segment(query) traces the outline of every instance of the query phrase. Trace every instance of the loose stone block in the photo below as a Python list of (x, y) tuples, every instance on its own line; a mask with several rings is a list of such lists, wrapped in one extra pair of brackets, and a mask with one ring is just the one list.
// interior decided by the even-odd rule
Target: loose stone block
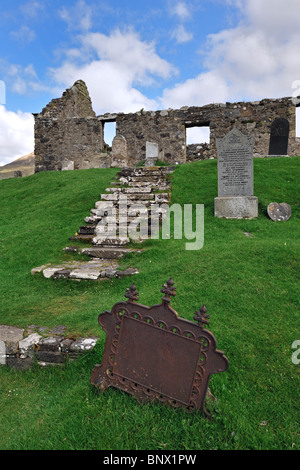
[(20, 356), (21, 358), (32, 357), (34, 356), (34, 349), (35, 345), (37, 345), (42, 338), (42, 336), (37, 334), (38, 333), (35, 333), (28, 336), (28, 337), (24, 339), (19, 342), (19, 346)]
[(39, 351), (58, 351), (60, 348), (60, 344), (64, 337), (58, 336), (50, 336), (52, 337), (43, 338), (43, 339), (39, 341)]
[(38, 360), (39, 364), (40, 362), (45, 363), (50, 363), (61, 364), (65, 362), (66, 358), (60, 351), (51, 351), (39, 350), (35, 352), (36, 359)]
[(19, 343), (23, 338), (24, 330), (16, 327), (5, 325), (0, 325), (0, 364), (6, 364), (6, 356), (14, 354), (18, 351)]

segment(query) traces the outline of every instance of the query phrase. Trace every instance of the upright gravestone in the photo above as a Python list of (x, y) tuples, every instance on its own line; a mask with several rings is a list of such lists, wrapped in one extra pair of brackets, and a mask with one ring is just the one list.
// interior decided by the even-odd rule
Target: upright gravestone
[(146, 142), (146, 157), (145, 166), (155, 166), (155, 164), (157, 160), (159, 155), (159, 151), (158, 144), (156, 143), (150, 142)]
[(127, 143), (125, 137), (121, 135), (116, 135), (113, 140), (112, 143), (112, 148), (111, 157), (112, 155), (111, 167), (119, 167), (124, 168), (128, 167), (128, 158)]
[(258, 199), (253, 194), (253, 155), (254, 137), (250, 137), (245, 135), (234, 127), (223, 139), (216, 139), (216, 143), (218, 152), (218, 196), (215, 200), (215, 216), (227, 218), (254, 218), (258, 216)]

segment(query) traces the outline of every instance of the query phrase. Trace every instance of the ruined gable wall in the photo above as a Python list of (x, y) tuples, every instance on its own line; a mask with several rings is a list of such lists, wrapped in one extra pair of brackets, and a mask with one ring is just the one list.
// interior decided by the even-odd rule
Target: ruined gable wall
[(87, 88), (83, 81), (77, 81), (72, 87), (64, 92), (61, 98), (52, 100), (40, 113), (35, 115), (35, 172), (42, 171), (57, 170), (61, 170), (64, 161), (70, 161), (74, 162), (74, 168), (83, 168), (95, 165), (103, 149), (103, 132), (102, 125), (95, 115)]

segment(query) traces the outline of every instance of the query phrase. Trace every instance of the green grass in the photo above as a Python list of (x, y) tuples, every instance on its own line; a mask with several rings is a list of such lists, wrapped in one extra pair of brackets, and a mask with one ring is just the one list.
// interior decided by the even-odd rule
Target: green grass
[[(72, 258), (61, 250), (69, 244), (68, 237), (74, 234), (117, 170), (85, 170), (72, 172), (42, 173), (21, 179), (0, 181), (0, 296), (0, 323), (26, 327), (31, 323), (51, 327), (60, 324), (68, 326), (67, 334), (96, 335), (100, 338), (94, 351), (62, 368), (41, 369), (37, 366), (31, 371), (14, 371), (2, 366), (0, 370), (0, 449), (194, 450), (198, 449), (253, 450), (299, 450), (299, 366), (292, 363), (292, 344), (299, 336), (299, 176), (300, 158), (284, 158), (256, 159), (254, 163), (255, 196), (259, 197), (259, 216), (257, 220), (227, 220), (214, 218), (214, 199), (217, 195), (217, 161), (197, 162), (177, 167), (173, 178), (172, 203), (185, 204), (205, 204), (205, 241), (201, 251), (185, 251), (186, 240), (149, 240), (144, 243), (145, 252), (122, 260), (120, 265), (137, 267), (140, 273), (133, 278), (106, 280), (100, 283), (44, 279), (42, 275), (31, 276), (31, 268), (50, 262), (57, 262)], [(106, 336), (97, 323), (98, 315), (123, 299), (124, 292), (134, 278), (140, 295), (140, 302), (149, 305), (160, 302), (162, 285), (172, 274), (178, 293), (171, 303), (180, 316), (192, 320), (195, 311), (205, 302), (210, 316), (210, 329), (217, 339), (219, 349), (224, 351), (229, 360), (229, 371), (211, 377), (210, 388), (217, 400), (209, 404), (214, 420), (208, 420), (198, 413), (192, 415), (160, 405), (139, 405), (134, 398), (111, 388), (99, 396), (89, 382), (90, 374), (95, 364), (101, 361)], [(288, 202), (292, 208), (292, 218), (287, 222), (274, 223), (265, 215), (269, 202)], [(244, 232), (252, 233), (252, 238), (245, 237)]]

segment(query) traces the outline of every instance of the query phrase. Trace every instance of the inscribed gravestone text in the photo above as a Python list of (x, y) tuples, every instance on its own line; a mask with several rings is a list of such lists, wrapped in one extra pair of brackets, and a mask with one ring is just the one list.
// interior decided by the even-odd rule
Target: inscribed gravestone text
[(218, 159), (218, 197), (229, 196), (253, 196), (253, 154), (254, 138), (246, 136), (237, 129), (233, 129), (222, 139), (217, 139)]

